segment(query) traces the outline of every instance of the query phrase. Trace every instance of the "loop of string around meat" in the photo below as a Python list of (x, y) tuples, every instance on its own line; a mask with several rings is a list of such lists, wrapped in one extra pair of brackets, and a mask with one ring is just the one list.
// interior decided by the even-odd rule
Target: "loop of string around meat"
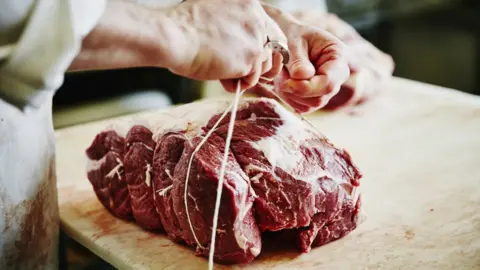
[(227, 163), (231, 140), (232, 139), (235, 120), (240, 98), (246, 90), (240, 91), (241, 82), (238, 80), (234, 99), (231, 105), (227, 108), (214, 125), (207, 133), (205, 136), (197, 146), (193, 152), (188, 163), (184, 194), (184, 202), (186, 210), (187, 218), (192, 234), (199, 248), (206, 249), (199, 241), (195, 233), (188, 208), (188, 184), (192, 163), (195, 155), (216, 129), (217, 127), (229, 112), (231, 110), (230, 120), (229, 121), (227, 135), (225, 144), (224, 155), (222, 160), (218, 184), (217, 187), (217, 193), (213, 221), (209, 259), (209, 269), (213, 269), (213, 259), (215, 247), (215, 242), (217, 226), (220, 204), (221, 194), (222, 194), (225, 171)]
[[(208, 269), (212, 270), (214, 264), (213, 260), (214, 256), (216, 234), (220, 204), (226, 167), (230, 148), (230, 144), (232, 139), (236, 115), (240, 98), (246, 90), (240, 91), (241, 82), (238, 81), (234, 98), (232, 104), (229, 105), (217, 121), (204, 137), (193, 151), (188, 164), (184, 192), (184, 203), (186, 211), (187, 219), (190, 229), (198, 247), (205, 250), (205, 248), (198, 239), (193, 226), (188, 208), (188, 184), (192, 163), (195, 155), (205, 143), (228, 113), (230, 111), (231, 113), (228, 128), (224, 151), (217, 188), (217, 193), (214, 211), (213, 222), (210, 245)], [(301, 114), (297, 112), (274, 91), (273, 90), (273, 85), (261, 82), (259, 82), (259, 85), (267, 89), (279, 100), (290, 109), (305, 122), (310, 126), (320, 135), (322, 135), (317, 128)], [(351, 195), (354, 197), (354, 206), (358, 198), (357, 193), (357, 188), (354, 187)], [(269, 79), (262, 77), (262, 80), (271, 82), (271, 79)]]

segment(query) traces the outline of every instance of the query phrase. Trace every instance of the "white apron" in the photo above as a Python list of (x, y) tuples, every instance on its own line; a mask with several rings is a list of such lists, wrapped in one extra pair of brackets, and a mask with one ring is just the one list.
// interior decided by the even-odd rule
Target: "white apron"
[(0, 51), (15, 43), (14, 49), (8, 57), (0, 56), (0, 86), (0, 270), (19, 269), (23, 270), (38, 269), (58, 269), (58, 242), (59, 226), (55, 171), (55, 140), (52, 122), (52, 98), (55, 90), (62, 84), (64, 73), (79, 50), (82, 38), (93, 28), (103, 12), (105, 1), (99, 0), (24, 0), (20, 1), (0, 1)]

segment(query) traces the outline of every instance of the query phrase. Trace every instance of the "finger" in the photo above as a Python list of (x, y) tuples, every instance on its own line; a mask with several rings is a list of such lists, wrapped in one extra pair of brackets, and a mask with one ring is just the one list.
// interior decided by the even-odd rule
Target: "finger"
[(291, 100), (294, 101), (299, 104), (315, 109), (318, 109), (326, 105), (328, 101), (329, 100), (323, 97), (319, 97), (305, 98), (299, 97), (295, 95), (287, 93), (283, 94)]
[(311, 55), (312, 59), (318, 59), (315, 63), (317, 76), (315, 76), (308, 80), (297, 80), (291, 79), (286, 81), (287, 85), (284, 91), (293, 93), (301, 97), (313, 97), (326, 95), (330, 97), (338, 92), (341, 85), (348, 79), (350, 72), (348, 63), (346, 58), (345, 47), (337, 40), (334, 37), (327, 33), (318, 32), (316, 35), (316, 41), (312, 48)]
[(273, 52), (271, 59), (271, 67), (268, 71), (263, 73), (262, 77), (269, 78), (273, 78), (280, 74), (281, 70), (282, 72), (283, 64), (283, 58), (280, 52)]
[(327, 61), (323, 62), (321, 58), (318, 65), (317, 63), (317, 69), (316, 74), (320, 74), (328, 76), (332, 82), (339, 84), (343, 84), (349, 77), (350, 73), (349, 66), (348, 62), (345, 56), (342, 52), (336, 52), (331, 54)]
[(272, 54), (272, 50), (270, 48), (266, 47), (264, 51), (263, 61), (262, 64), (261, 71), (262, 77), (265, 77), (265, 73), (269, 72), (272, 68), (273, 64)]
[(260, 57), (255, 63), (251, 72), (249, 75), (241, 79), (241, 87), (240, 85), (241, 90), (249, 89), (257, 84), (261, 75), (262, 67), (262, 60)]
[(228, 92), (232, 93), (236, 92), (236, 89), (238, 80), (236, 79), (227, 79), (223, 80), (220, 80), (220, 82), (224, 89)]
[(282, 99), (290, 105), (295, 111), (295, 112), (300, 113), (305, 113), (309, 111), (310, 109), (310, 107), (308, 106), (306, 106), (295, 101), (288, 97), (284, 96), (282, 96)]
[(340, 53), (345, 54), (346, 49), (346, 45), (340, 40), (330, 33), (326, 31), (321, 29), (317, 29), (317, 31), (311, 33), (308, 37), (314, 40), (316, 42), (312, 42), (310, 50), (309, 49), (310, 55), (310, 59), (317, 60), (321, 58), (327, 59)]
[(334, 92), (338, 92), (341, 85), (347, 81), (350, 75), (350, 71), (349, 66), (343, 46), (332, 46), (330, 51), (323, 55), (319, 58), (316, 64), (317, 69), (316, 74), (320, 74), (327, 77), (327, 82), (326, 89), (329, 89)]
[(305, 80), (311, 78), (315, 75), (315, 68), (311, 62), (309, 58), (308, 45), (307, 41), (303, 38), (297, 38), (296, 40), (289, 42), (290, 57), (290, 61), (287, 65), (287, 68), (291, 77), (298, 80)]
[[(265, 17), (265, 30), (270, 40), (274, 40), (279, 42), (282, 44), (287, 44), (287, 39), (285, 35), (277, 23), (267, 14), (262, 7), (262, 11)], [(279, 52), (273, 52), (272, 59), (272, 64), (271, 68), (263, 73), (263, 77), (269, 78), (273, 78), (277, 76), (281, 71), (283, 67), (283, 58)]]
[(325, 96), (331, 96), (337, 93), (340, 85), (333, 84), (328, 76), (324, 75), (318, 75), (308, 80), (296, 80), (290, 79), (286, 81), (286, 86), (284, 92), (293, 94), (299, 97), (305, 98)]
[(279, 94), (281, 95), (284, 91), (288, 89), (288, 85), (287, 82), (290, 78), (290, 74), (289, 76), (288, 71), (286, 68), (283, 68), (280, 73), (279, 75), (274, 78), (273, 79), (273, 91), (275, 91)]
[(265, 31), (268, 36), (270, 40), (275, 40), (280, 42), (283, 44), (287, 44), (287, 39), (285, 35), (277, 23), (265, 12), (263, 8), (261, 9), (265, 19)]

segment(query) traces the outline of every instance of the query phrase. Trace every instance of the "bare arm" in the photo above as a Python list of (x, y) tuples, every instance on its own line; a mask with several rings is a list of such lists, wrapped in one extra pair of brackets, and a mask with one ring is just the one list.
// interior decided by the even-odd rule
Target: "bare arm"
[(81, 50), (70, 66), (68, 70), (79, 70), (108, 69), (151, 66), (168, 68), (173, 65), (175, 57), (174, 52), (178, 53), (185, 49), (187, 43), (184, 29), (172, 18), (172, 8), (160, 8), (156, 9), (148, 8), (133, 2), (121, 1), (109, 1), (102, 17), (97, 25), (83, 40)]
[(198, 80), (220, 80), (227, 91), (234, 91), (237, 79), (243, 80), (242, 89), (250, 87), (256, 84), (260, 75), (275, 76), (281, 71), (281, 57), (274, 61), (271, 51), (266, 51), (265, 44), (266, 34), (280, 40), (286, 40), (285, 36), (274, 21), (264, 13), (258, 0), (192, 0), (166, 8), (149, 8), (127, 0), (109, 0), (105, 11), (96, 27), (83, 40), (81, 51), (71, 65), (69, 70), (106, 69), (153, 66), (166, 68), (176, 74)]

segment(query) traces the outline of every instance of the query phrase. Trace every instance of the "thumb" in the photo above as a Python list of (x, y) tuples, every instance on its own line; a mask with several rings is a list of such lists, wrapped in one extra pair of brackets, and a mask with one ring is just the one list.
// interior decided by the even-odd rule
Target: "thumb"
[(287, 68), (292, 79), (301, 80), (306, 80), (312, 78), (315, 74), (316, 71), (314, 65), (310, 62), (307, 41), (302, 38), (297, 41), (291, 42), (288, 44), (290, 52), (290, 60), (288, 64), (287, 63)]

